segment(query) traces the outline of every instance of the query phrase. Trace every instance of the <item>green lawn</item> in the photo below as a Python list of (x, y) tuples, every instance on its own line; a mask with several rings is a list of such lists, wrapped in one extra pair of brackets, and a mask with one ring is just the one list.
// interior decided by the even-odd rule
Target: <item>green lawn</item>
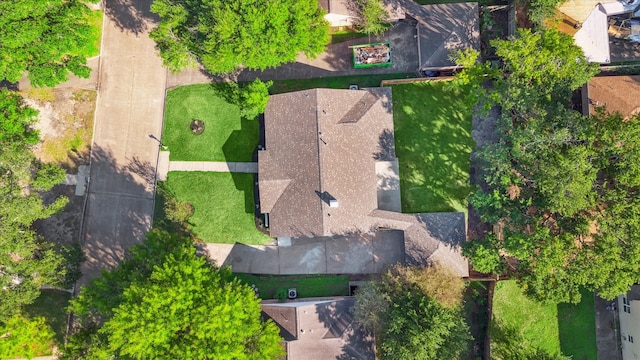
[(68, 292), (56, 290), (42, 290), (40, 295), (33, 304), (31, 304), (25, 307), (25, 314), (30, 317), (44, 317), (47, 323), (56, 334), (56, 340), (58, 344), (62, 344), (64, 340), (64, 336), (66, 332), (67, 318), (66, 306), (67, 307), (72, 296)]
[[(469, 177), (470, 163), (470, 154), (474, 146), (474, 142), (471, 137), (472, 119), (472, 106), (465, 102), (467, 88), (453, 87), (447, 82), (440, 81), (397, 85), (393, 85), (393, 101), (396, 155), (399, 159), (402, 211), (407, 213), (434, 212), (467, 211), (467, 198), (472, 190)], [(452, 89), (446, 90), (448, 84)]]
[(593, 292), (582, 290), (582, 300), (578, 305), (568, 304), (559, 304), (557, 308), (560, 340), (560, 345), (564, 354), (572, 356), (572, 360), (597, 360), (596, 336), (595, 321), (594, 298)]
[[(216, 91), (208, 84), (199, 84), (179, 87), (168, 91), (165, 104), (165, 117), (163, 141), (170, 151), (170, 161), (232, 161), (247, 162), (252, 161), (252, 155), (259, 142), (259, 121), (241, 120), (239, 107), (229, 103), (222, 98), (216, 95)], [(188, 127), (193, 119), (201, 119), (205, 125), (205, 131), (200, 135), (194, 135)]]
[[(530, 299), (524, 295), (518, 284), (514, 280), (501, 281), (496, 284), (493, 300), (492, 338), (496, 338), (492, 343), (492, 351), (514, 351), (513, 347), (514, 343), (530, 349), (539, 349), (555, 355), (561, 351), (559, 335), (557, 304), (544, 304)], [(497, 328), (501, 329), (502, 337), (497, 334)], [(509, 347), (509, 349), (500, 349), (501, 346)], [(514, 342), (506, 345), (507, 340)]]
[(379, 87), (382, 80), (412, 78), (416, 74), (402, 73), (395, 74), (361, 75), (332, 77), (308, 79), (295, 79), (275, 81), (269, 92), (273, 94), (291, 92), (301, 90), (317, 88), (325, 88), (348, 89), (349, 85), (355, 84), (361, 87)]
[(188, 220), (191, 232), (206, 243), (228, 243), (263, 244), (272, 240), (255, 227), (253, 191), (254, 187), (253, 174), (235, 173), (191, 172), (170, 172), (166, 182), (161, 186), (179, 201), (192, 203), (195, 212)]
[(249, 285), (255, 284), (258, 289), (261, 299), (273, 299), (277, 290), (281, 288), (296, 288), (298, 293), (298, 297), (304, 298), (312, 297), (344, 296), (349, 295), (349, 279), (347, 276), (327, 275), (264, 275), (260, 276), (251, 274), (241, 273), (234, 274), (243, 282)]
[(331, 34), (331, 39), (330, 43), (333, 44), (341, 43), (347, 41), (354, 39), (366, 37), (369, 36), (365, 33), (351, 30), (347, 30), (345, 31), (336, 31), (332, 33)]

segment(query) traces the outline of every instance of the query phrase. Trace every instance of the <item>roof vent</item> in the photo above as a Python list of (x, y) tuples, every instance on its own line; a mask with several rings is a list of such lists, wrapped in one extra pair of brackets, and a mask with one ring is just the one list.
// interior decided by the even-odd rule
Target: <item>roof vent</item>
[(332, 208), (338, 208), (339, 206), (338, 200), (336, 199), (330, 199), (329, 202), (329, 206)]

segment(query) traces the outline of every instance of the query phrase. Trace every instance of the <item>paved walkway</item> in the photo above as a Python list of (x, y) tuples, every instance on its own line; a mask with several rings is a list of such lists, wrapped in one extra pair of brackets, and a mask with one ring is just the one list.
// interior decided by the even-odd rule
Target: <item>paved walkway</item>
[(280, 246), (272, 245), (261, 246), (238, 244), (206, 244), (206, 249), (210, 258), (214, 260), (219, 266), (231, 266), (234, 272), (240, 272), (260, 274), (358, 274), (377, 273), (383, 270), (386, 266), (405, 261), (404, 237), (402, 231), (393, 230), (379, 231), (374, 234), (360, 234), (330, 237), (283, 239), (278, 240)]
[(78, 283), (82, 285), (100, 274), (101, 270), (115, 267), (123, 258), (126, 249), (142, 240), (151, 225), (154, 201), (156, 168), (160, 144), (148, 135), (160, 137), (161, 133), (166, 77), (166, 71), (156, 53), (155, 44), (148, 36), (148, 32), (153, 26), (155, 20), (149, 10), (152, 0), (119, 0), (106, 2), (98, 86), (99, 91), (96, 107), (89, 187), (83, 227), (83, 248), (86, 259), (82, 267), (83, 276)]
[(619, 336), (618, 332), (619, 326), (617, 310), (612, 310), (610, 305), (616, 301), (606, 301), (595, 294), (595, 305), (596, 329), (597, 359), (600, 360), (621, 360), (622, 356), (621, 351), (618, 346), (619, 340)]

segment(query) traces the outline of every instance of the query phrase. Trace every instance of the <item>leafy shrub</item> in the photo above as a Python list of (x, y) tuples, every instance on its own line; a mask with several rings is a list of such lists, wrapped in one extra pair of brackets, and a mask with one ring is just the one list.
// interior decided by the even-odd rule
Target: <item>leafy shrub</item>
[(29, 358), (51, 354), (54, 341), (55, 333), (45, 322), (44, 317), (37, 317), (30, 320), (22, 315), (15, 315), (7, 321), (4, 325), (0, 324), (0, 358), (5, 359), (24, 357)]

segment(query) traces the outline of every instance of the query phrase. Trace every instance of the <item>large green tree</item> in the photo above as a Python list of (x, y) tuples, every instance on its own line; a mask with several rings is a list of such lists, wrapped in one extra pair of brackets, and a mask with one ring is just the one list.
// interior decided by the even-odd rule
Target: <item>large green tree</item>
[[(484, 185), (469, 199), (483, 220), (501, 226), (501, 234), (488, 234), (485, 239), (467, 245), (466, 252), (474, 266), (483, 271), (499, 273), (509, 266), (529, 294), (541, 300), (558, 302), (579, 301), (581, 287), (598, 291), (604, 298), (613, 298), (640, 280), (640, 242), (636, 239), (640, 226), (640, 202), (638, 198), (640, 167), (636, 160), (640, 150), (640, 121), (638, 117), (624, 120), (619, 114), (609, 114), (602, 111), (590, 117), (585, 117), (568, 107), (571, 92), (586, 82), (597, 70), (597, 65), (589, 64), (571, 38), (556, 31), (533, 32), (523, 29), (513, 42), (497, 41), (493, 43), (504, 62), (503, 69), (488, 71), (494, 86), (485, 92), (484, 102), (501, 107), (502, 115), (497, 121), (497, 141), (485, 144), (477, 153)], [(479, 72), (475, 68), (460, 78), (469, 82)], [(478, 76), (476, 82), (484, 82), (487, 78)]]
[(73, 301), (72, 307), (85, 327), (73, 336), (66, 351), (66, 358), (97, 358), (114, 355), (121, 358), (140, 359), (158, 358), (172, 359), (277, 359), (284, 354), (278, 327), (272, 321), (262, 322), (260, 303), (252, 288), (239, 282), (227, 267), (221, 270), (196, 253), (196, 248), (186, 239), (160, 231), (154, 230), (143, 244), (134, 248), (130, 259), (115, 270), (82, 289), (79, 297)]
[(324, 20), (322, 11), (315, 0), (239, 0), (235, 1), (213, 0), (154, 0), (151, 10), (160, 16), (160, 22), (150, 35), (156, 42), (165, 64), (171, 69), (176, 71), (199, 62), (212, 74), (230, 74), (242, 68), (263, 70), (267, 68), (294, 61), (300, 51), (309, 57), (314, 57), (323, 51), (329, 40), (328, 30), (330, 25)]
[(35, 86), (54, 86), (67, 80), (69, 72), (81, 77), (88, 78), (90, 71), (80, 51), (90, 39), (90, 27), (88, 23), (90, 9), (81, 0), (16, 0), (12, 1), (0, 1), (0, 61), (0, 78), (16, 83), (27, 72), (31, 84)]
[(468, 342), (471, 338), (468, 325), (461, 311), (462, 294), (465, 287), (464, 281), (443, 267), (418, 268), (395, 266), (383, 274), (380, 281), (368, 283), (360, 287), (356, 295), (355, 317), (359, 324), (374, 331), (378, 339), (378, 350), (381, 359), (460, 359), (466, 354)]
[(33, 130), (32, 126), (36, 119), (37, 112), (24, 104), (22, 98), (16, 93), (1, 89), (0, 94), (0, 322), (4, 321), (20, 310), (21, 306), (30, 303), (36, 299), (42, 286), (47, 285), (55, 286), (60, 285), (64, 277), (63, 258), (51, 244), (47, 243), (33, 231), (32, 225), (35, 220), (46, 218), (63, 208), (67, 202), (67, 198), (59, 198), (51, 204), (44, 204), (39, 192), (48, 190), (64, 178), (64, 171), (54, 164), (42, 164), (36, 160), (30, 147), (39, 141), (38, 132)]

